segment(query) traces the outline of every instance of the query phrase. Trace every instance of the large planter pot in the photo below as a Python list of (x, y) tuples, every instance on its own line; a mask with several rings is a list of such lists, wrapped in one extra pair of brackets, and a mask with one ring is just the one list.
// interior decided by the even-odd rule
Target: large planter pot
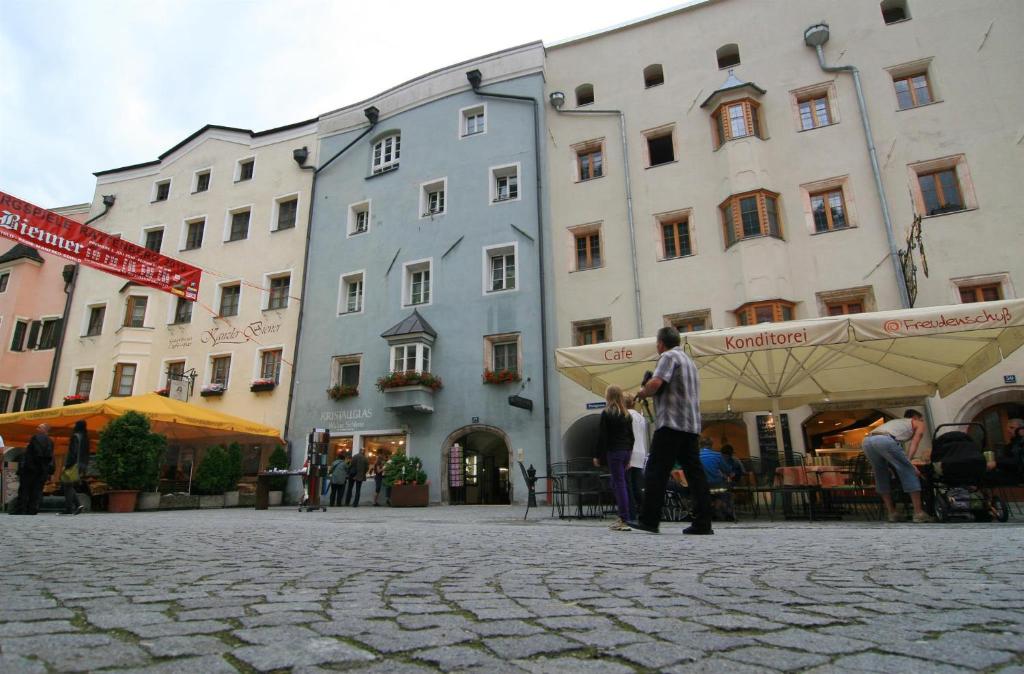
[(225, 499), (223, 494), (219, 494), (217, 495), (203, 495), (199, 496), (199, 508), (223, 508)]
[(238, 506), (239, 502), (239, 491), (236, 490), (232, 491), (226, 491), (224, 494), (224, 507), (234, 507)]
[(426, 507), (429, 503), (429, 485), (395, 485), (391, 487), (390, 504), (393, 507)]
[(133, 512), (136, 507), (137, 497), (139, 492), (135, 490), (114, 490), (108, 492), (108, 512), (115, 513), (124, 513)]
[(283, 501), (283, 491), (268, 491), (268, 506), (280, 506)]
[(137, 504), (137, 508), (139, 511), (152, 510), (158, 509), (160, 505), (161, 495), (159, 492), (141, 492), (138, 497)]

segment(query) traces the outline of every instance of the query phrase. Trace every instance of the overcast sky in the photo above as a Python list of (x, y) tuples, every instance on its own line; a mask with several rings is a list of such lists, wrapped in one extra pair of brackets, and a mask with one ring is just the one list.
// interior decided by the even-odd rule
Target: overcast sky
[(682, 0), (525, 0), (497, 4), (466, 0), (381, 0), (366, 2), (335, 0), (0, 0), (0, 189), (47, 208), (90, 201), (96, 188), (93, 172), (152, 160), (207, 123), (261, 130), (300, 121), (371, 96), (397, 84), (440, 67), (538, 39), (550, 43), (617, 24), (681, 4)]

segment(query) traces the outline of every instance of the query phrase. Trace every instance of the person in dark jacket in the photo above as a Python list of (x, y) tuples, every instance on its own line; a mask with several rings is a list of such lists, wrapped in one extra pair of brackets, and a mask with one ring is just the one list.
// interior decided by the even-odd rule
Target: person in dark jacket
[(329, 470), (330, 476), (330, 507), (341, 506), (347, 478), (348, 468), (348, 463), (345, 455), (343, 451), (339, 449), (336, 460), (331, 465)]
[(604, 457), (609, 469), (612, 492), (615, 498), (619, 518), (610, 528), (616, 531), (631, 531), (625, 523), (630, 517), (630, 504), (626, 482), (626, 470), (630, 461), (634, 444), (633, 421), (624, 400), (623, 393), (620, 387), (612, 385), (605, 390), (606, 407), (601, 413), (598, 436), (598, 457)]
[(64, 466), (61, 476), (61, 480), (65, 501), (64, 514), (79, 514), (85, 509), (78, 501), (76, 486), (84, 477), (88, 462), (89, 443), (85, 420), (80, 420), (75, 423), (70, 440), (68, 452), (65, 458)]
[(54, 463), (53, 443), (48, 434), (50, 429), (47, 424), (40, 424), (37, 428), (37, 433), (33, 435), (19, 461), (18, 473), (19, 477), (18, 514), (34, 515), (38, 514), (43, 488), (47, 479), (54, 473)]
[(346, 487), (345, 498), (345, 505), (348, 506), (351, 498), (353, 507), (358, 507), (360, 498), (362, 484), (365, 480), (368, 469), (369, 468), (365, 453), (361, 452), (352, 457), (349, 464), (348, 475), (349, 479)]

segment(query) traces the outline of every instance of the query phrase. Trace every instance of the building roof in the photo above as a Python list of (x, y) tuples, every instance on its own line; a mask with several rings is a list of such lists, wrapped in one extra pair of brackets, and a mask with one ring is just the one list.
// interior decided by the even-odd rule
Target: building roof
[(384, 338), (395, 337), (424, 333), (432, 337), (436, 337), (437, 333), (423, 317), (419, 314), (417, 310), (414, 310), (411, 315), (407, 317), (380, 335)]
[(0, 257), (0, 264), (11, 262), (21, 259), (27, 259), (41, 263), (45, 261), (36, 249), (30, 246), (24, 244), (18, 243)]
[(702, 108), (707, 107), (712, 100), (718, 95), (747, 87), (751, 88), (755, 91), (762, 95), (766, 93), (766, 91), (752, 82), (745, 82), (736, 77), (731, 67), (728, 71), (728, 76), (725, 82), (716, 90), (709, 95), (700, 106)]

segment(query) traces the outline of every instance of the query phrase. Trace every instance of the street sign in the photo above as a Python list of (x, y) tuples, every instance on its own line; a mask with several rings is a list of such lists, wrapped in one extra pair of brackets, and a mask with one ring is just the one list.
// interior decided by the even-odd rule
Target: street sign
[(1017, 375), (1004, 375), (1004, 384), (1017, 384)]
[(586, 403), (586, 410), (593, 410), (602, 409), (606, 407), (606, 402), (594, 402)]

